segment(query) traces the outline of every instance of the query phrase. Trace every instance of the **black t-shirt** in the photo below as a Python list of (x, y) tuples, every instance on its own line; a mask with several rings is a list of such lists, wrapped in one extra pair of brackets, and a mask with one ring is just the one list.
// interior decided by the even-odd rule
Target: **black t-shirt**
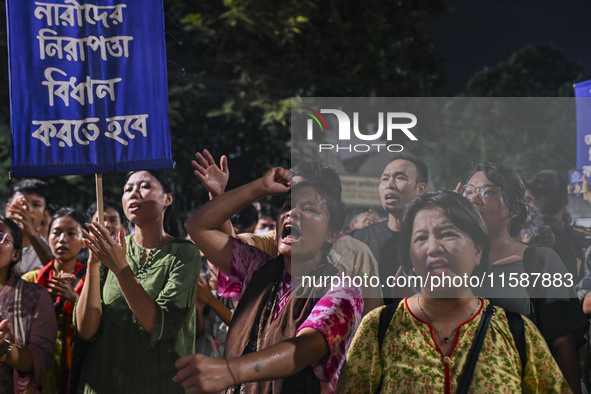
[(539, 216), (536, 220), (536, 222), (540, 222), (544, 225), (549, 225), (554, 233), (555, 237), (555, 242), (552, 249), (556, 252), (569, 272), (573, 274), (578, 281), (577, 270), (578, 272), (577, 257), (573, 248), (570, 233), (570, 228), (564, 226), (564, 224), (555, 218), (548, 216)]
[(391, 296), (390, 288), (386, 285), (388, 277), (395, 275), (400, 265), (397, 254), (398, 248), (399, 232), (392, 231), (388, 226), (387, 222), (380, 222), (368, 226), (355, 232), (352, 236), (367, 245), (378, 262), (383, 297), (386, 305), (393, 303), (394, 301)]

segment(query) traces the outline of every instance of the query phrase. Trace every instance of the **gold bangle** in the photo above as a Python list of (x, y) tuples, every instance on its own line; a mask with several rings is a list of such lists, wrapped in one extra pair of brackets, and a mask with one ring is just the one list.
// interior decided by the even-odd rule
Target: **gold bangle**
[(226, 363), (227, 368), (229, 372), (232, 377), (234, 385), (232, 386), (237, 386), (238, 384), (236, 379), (229, 365), (228, 359), (224, 359)]

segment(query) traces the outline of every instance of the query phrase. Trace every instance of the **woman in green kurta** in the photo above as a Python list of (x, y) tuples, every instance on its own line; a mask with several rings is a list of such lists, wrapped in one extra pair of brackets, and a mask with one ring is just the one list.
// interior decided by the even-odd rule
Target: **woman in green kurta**
[(192, 243), (172, 237), (164, 231), (165, 213), (173, 201), (173, 187), (171, 182), (159, 171), (138, 171), (130, 174), (125, 185), (122, 201), (126, 216), (135, 226), (136, 232), (124, 239), (122, 232), (117, 240), (113, 240), (104, 226), (94, 223), (88, 226), (86, 243), (91, 251), (85, 285), (76, 307), (76, 325), (80, 336), (91, 342), (79, 383), (79, 391), (86, 393), (165, 393), (184, 392), (181, 385), (172, 381), (175, 372), (174, 363), (179, 357), (193, 353), (195, 338), (195, 299), (200, 260), (198, 250)]

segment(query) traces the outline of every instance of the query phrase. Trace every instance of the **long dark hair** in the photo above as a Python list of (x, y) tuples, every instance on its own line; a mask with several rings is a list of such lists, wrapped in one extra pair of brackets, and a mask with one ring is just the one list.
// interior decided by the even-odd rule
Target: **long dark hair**
[(54, 213), (52, 217), (49, 226), (50, 230), (51, 229), (53, 222), (58, 219), (64, 217), (69, 217), (73, 219), (80, 225), (81, 229), (85, 228), (86, 217), (83, 213), (73, 208), (69, 207), (62, 207)]
[(138, 170), (136, 171), (130, 171), (126, 177), (125, 182), (127, 182), (134, 173), (145, 171), (151, 175), (159, 182), (163, 189), (164, 193), (172, 194), (173, 198), (173, 201), (171, 205), (167, 207), (164, 216), (163, 224), (165, 232), (174, 237), (180, 238), (184, 238), (186, 234), (184, 227), (183, 227), (176, 211), (176, 206), (174, 197), (175, 195), (175, 186), (169, 170)]
[(500, 188), (505, 206), (507, 207), (510, 215), (517, 215), (511, 220), (509, 232), (511, 236), (515, 237), (519, 234), (527, 218), (529, 212), (529, 208), (525, 202), (525, 187), (521, 178), (515, 170), (501, 165), (497, 163), (479, 163), (474, 164), (467, 180), (471, 178), (476, 172), (483, 172), (487, 178)]
[[(3, 222), (9, 228), (10, 234), (13, 240), (13, 246), (14, 250), (19, 250), (21, 253), (18, 260), (11, 262), (8, 271), (9, 277), (12, 272), (14, 267), (20, 260), (22, 256), (22, 244), (23, 235), (22, 231), (18, 225), (12, 220), (1, 215), (0, 216), (0, 222)], [(17, 276), (21, 275), (15, 274)]]

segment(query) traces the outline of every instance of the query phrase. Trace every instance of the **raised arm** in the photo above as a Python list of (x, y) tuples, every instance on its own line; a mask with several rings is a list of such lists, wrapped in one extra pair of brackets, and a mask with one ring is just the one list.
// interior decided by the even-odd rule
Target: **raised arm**
[(191, 163), (195, 169), (194, 173), (208, 191), (211, 199), (212, 199), (224, 193), (229, 179), (229, 170), (227, 162), (227, 158), (224, 154), (220, 158), (220, 165), (217, 166), (213, 157), (207, 149), (203, 149), (203, 154), (196, 152), (196, 160), (193, 160)]
[[(194, 173), (204, 186), (209, 193), (210, 200), (224, 193), (229, 179), (229, 170), (226, 156), (222, 155), (220, 158), (220, 165), (217, 166), (213, 157), (207, 149), (203, 149), (203, 154), (196, 152), (196, 159), (191, 162), (194, 168)], [(230, 235), (235, 236), (234, 230), (230, 220), (228, 220), (220, 226), (220, 230)]]
[(24, 236), (26, 236), (43, 265), (45, 265), (51, 261), (54, 257), (48, 244), (37, 230), (33, 222), (33, 216), (26, 203), (22, 202), (10, 205), (6, 204), (6, 213), (7, 217), (17, 222), (22, 229)]
[(285, 340), (263, 350), (232, 359), (216, 359), (197, 354), (184, 357), (178, 360), (175, 365), (179, 370), (173, 380), (182, 383), (183, 387), (190, 393), (217, 392), (231, 386), (247, 382), (273, 380), (288, 377), (297, 373), (306, 367), (317, 363), (329, 350), (326, 340), (321, 333), (311, 328), (303, 328), (295, 338)]
[(263, 177), (240, 187), (224, 193), (213, 199), (193, 214), (185, 223), (186, 228), (192, 239), (204, 254), (208, 260), (228, 274), (230, 274), (231, 264), (232, 244), (230, 235), (220, 230), (220, 227), (236, 213), (249, 204), (267, 195), (287, 192), (291, 184), (291, 173), (283, 168), (277, 167), (268, 171)]
[[(93, 337), (98, 330), (102, 316), (102, 305), (100, 299), (100, 271), (99, 273), (100, 264), (98, 260), (91, 250), (90, 252), (86, 275), (82, 290), (75, 309), (75, 317), (76, 327), (80, 336), (85, 339), (89, 339)], [(88, 233), (84, 230), (85, 237), (84, 241), (88, 246)]]

